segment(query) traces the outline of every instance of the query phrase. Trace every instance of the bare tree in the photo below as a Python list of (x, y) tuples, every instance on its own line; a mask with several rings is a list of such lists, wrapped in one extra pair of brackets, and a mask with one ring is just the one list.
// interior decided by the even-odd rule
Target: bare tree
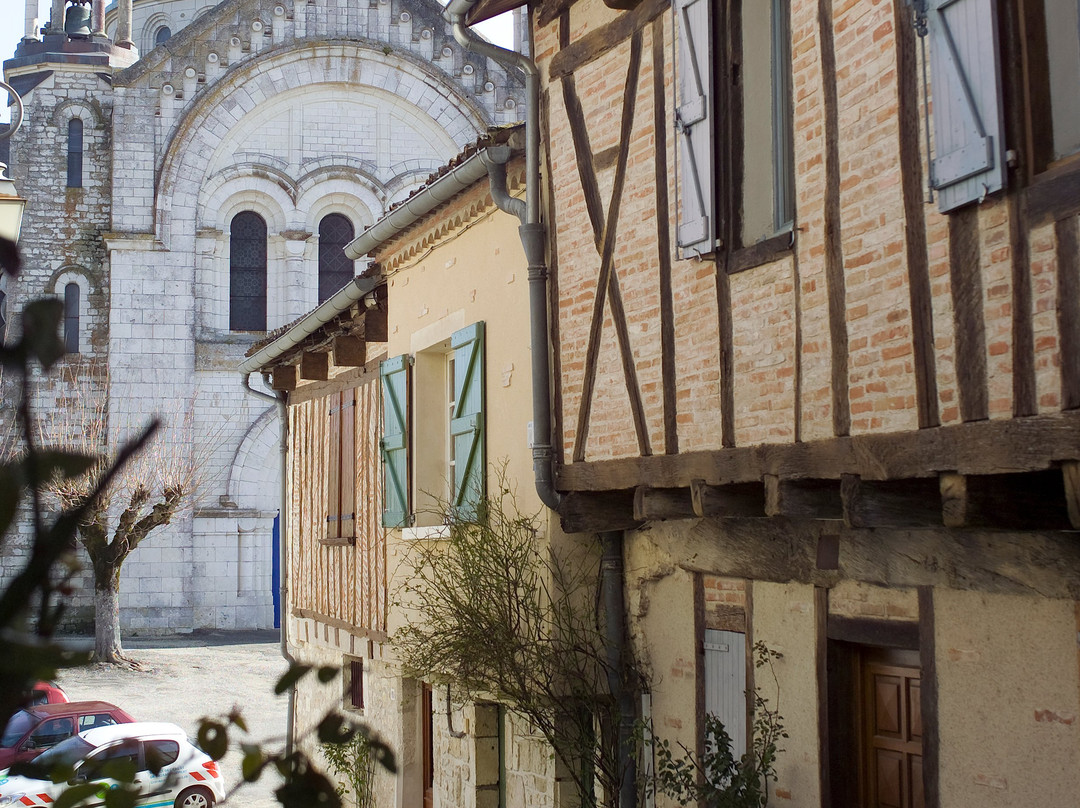
[[(89, 472), (79, 477), (53, 480), (49, 490), (65, 509), (82, 508), (84, 516), (79, 522), (77, 535), (90, 560), (94, 582), (95, 631), (95, 661), (116, 663), (127, 662), (122, 646), (119, 615), (120, 574), (125, 561), (155, 530), (171, 523), (193, 500), (207, 465), (204, 461), (210, 444), (208, 439), (194, 440), (194, 398), (176, 402), (170, 412), (158, 414), (165, 428), (102, 489), (100, 479), (110, 466), (108, 447), (126, 440), (124, 424), (114, 425), (111, 432), (106, 390), (110, 389), (105, 371), (88, 372), (84, 366), (78, 374), (70, 371), (62, 382), (70, 394), (40, 427), (42, 443), (100, 458)], [(92, 493), (100, 490), (95, 499), (88, 501)]]

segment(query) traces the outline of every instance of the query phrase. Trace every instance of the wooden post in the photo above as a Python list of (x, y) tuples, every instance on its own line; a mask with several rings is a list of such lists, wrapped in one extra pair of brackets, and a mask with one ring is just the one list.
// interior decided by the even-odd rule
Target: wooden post
[(1080, 461), (1071, 460), (1062, 463), (1062, 471), (1067, 509), (1070, 524), (1075, 529), (1080, 529)]

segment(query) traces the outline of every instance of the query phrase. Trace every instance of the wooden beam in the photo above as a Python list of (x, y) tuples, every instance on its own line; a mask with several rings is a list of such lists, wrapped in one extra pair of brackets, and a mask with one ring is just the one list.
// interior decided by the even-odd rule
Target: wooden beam
[(297, 386), (299, 374), (299, 370), (297, 366), (293, 365), (286, 365), (273, 368), (271, 388), (275, 390), (290, 391), (295, 390)]
[(305, 351), (300, 357), (300, 375), (303, 380), (324, 381), (329, 379), (330, 356), (328, 352), (315, 352)]
[(566, 533), (578, 533), (636, 529), (642, 526), (641, 520), (633, 519), (635, 490), (607, 492), (598, 494), (572, 493), (566, 495), (559, 510), (559, 514), (562, 528)]
[(850, 527), (921, 527), (942, 525), (942, 514), (939, 479), (933, 477), (888, 481), (864, 481), (858, 475), (844, 474), (841, 478), (841, 493), (844, 521)]
[(962, 474), (989, 474), (1057, 469), (1064, 460), (1080, 460), (1080, 410), (1015, 419), (998, 419), (905, 432), (871, 434), (788, 444), (773, 444), (569, 464), (557, 468), (557, 488), (562, 491), (630, 490), (642, 484), (660, 488), (689, 487), (695, 478), (709, 485), (760, 482), (765, 473), (784, 478), (836, 479), (843, 473), (857, 474), (865, 481), (924, 477), (929, 473), (952, 471)]
[(691, 497), (694, 513), (699, 517), (765, 517), (765, 489), (763, 484), (759, 483), (736, 484), (724, 486), (710, 486), (700, 479), (691, 481)]
[(1001, 529), (1035, 530), (1042, 529), (1065, 529), (1071, 526), (1062, 473), (1052, 469), (1039, 472), (970, 476), (950, 472), (940, 475), (943, 523), (948, 527), (985, 527)]
[(1067, 461), (1062, 464), (1062, 471), (1067, 512), (1071, 526), (1075, 529), (1080, 529), (1080, 462), (1074, 461)]
[[(613, 21), (589, 32), (557, 52), (551, 60), (549, 68), (549, 77), (551, 82), (568, 75), (624, 42), (650, 22), (671, 7), (670, 0), (648, 0), (638, 5), (633, 11), (616, 16)], [(563, 4), (550, 3), (541, 11), (542, 26), (551, 20)]]
[(388, 339), (388, 314), (387, 310), (381, 307), (366, 310), (364, 317), (364, 339), (368, 342), (386, 342)]
[(765, 511), (768, 516), (782, 516), (792, 518), (827, 519), (841, 519), (843, 515), (840, 494), (840, 484), (838, 480), (807, 479), (793, 480), (786, 480), (767, 473), (764, 477), (765, 501)]
[(358, 337), (348, 336), (339, 336), (334, 338), (332, 346), (334, 364), (339, 367), (363, 367), (366, 362), (366, 341)]
[(827, 633), (829, 639), (864, 645), (915, 650), (919, 649), (920, 634), (918, 622), (910, 621), (885, 620), (870, 618), (848, 617), (830, 614), (827, 619)]
[(639, 486), (634, 493), (633, 514), (634, 520), (643, 521), (696, 518), (696, 514), (692, 503), (691, 492), (686, 489), (657, 489), (646, 486)]

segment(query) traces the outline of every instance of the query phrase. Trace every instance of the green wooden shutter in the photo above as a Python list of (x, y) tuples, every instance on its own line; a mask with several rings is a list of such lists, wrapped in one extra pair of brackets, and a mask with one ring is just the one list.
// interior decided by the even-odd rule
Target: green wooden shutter
[(454, 333), (451, 338), (451, 346), (454, 351), (454, 383), (455, 405), (450, 427), (451, 439), (454, 444), (455, 467), (453, 501), (454, 512), (462, 519), (476, 519), (478, 505), (486, 495), (485, 481), (484, 402), (484, 322), (478, 322)]
[(380, 442), (383, 471), (383, 525), (387, 527), (398, 527), (406, 525), (409, 518), (409, 446), (408, 442), (409, 428), (409, 356), (402, 355), (383, 361), (380, 366), (383, 397), (383, 436)]

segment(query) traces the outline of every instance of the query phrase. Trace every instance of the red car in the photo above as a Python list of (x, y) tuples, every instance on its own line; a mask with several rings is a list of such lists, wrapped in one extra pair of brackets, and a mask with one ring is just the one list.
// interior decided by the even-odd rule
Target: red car
[(33, 706), (45, 704), (62, 703), (67, 703), (69, 700), (65, 692), (59, 686), (52, 682), (46, 681), (39, 681), (33, 687), (26, 702), (26, 706)]
[(31, 760), (46, 749), (75, 734), (93, 728), (131, 722), (135, 720), (119, 707), (103, 701), (84, 701), (33, 706), (19, 711), (12, 716), (0, 737), (0, 769), (7, 769), (16, 762)]

